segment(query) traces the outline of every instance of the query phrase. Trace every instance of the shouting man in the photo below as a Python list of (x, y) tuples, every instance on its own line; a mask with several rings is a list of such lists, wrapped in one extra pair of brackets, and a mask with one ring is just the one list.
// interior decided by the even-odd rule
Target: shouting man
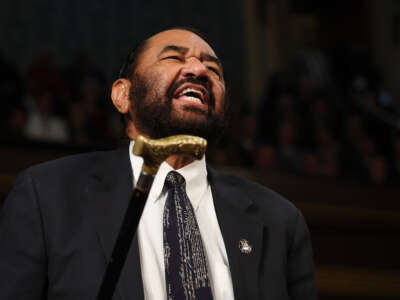
[[(131, 152), (137, 135), (156, 138), (179, 134), (187, 134), (205, 137), (211, 144), (222, 130), (226, 111), (225, 86), (224, 75), (221, 63), (211, 47), (200, 35), (191, 29), (176, 28), (161, 32), (142, 42), (128, 57), (117, 80), (113, 83), (111, 96), (114, 106), (123, 116), (130, 145), (114, 151), (91, 153), (64, 158), (29, 168), (19, 176), (14, 188), (6, 200), (0, 219), (0, 299), (95, 299), (133, 188), (137, 181), (143, 161)], [(269, 189), (234, 176), (223, 174), (207, 166), (205, 159), (194, 161), (191, 157), (176, 155), (168, 158), (161, 166), (155, 178), (114, 297), (121, 300), (204, 299), (224, 300), (233, 299), (316, 299), (313, 261), (309, 233), (302, 214), (289, 202)]]

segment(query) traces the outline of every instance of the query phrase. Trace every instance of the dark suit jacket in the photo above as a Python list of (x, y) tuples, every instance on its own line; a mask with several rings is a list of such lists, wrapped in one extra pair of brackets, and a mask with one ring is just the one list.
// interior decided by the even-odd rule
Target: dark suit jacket
[[(6, 200), (0, 216), (0, 299), (21, 300), (39, 299), (76, 300), (95, 299), (106, 265), (106, 260), (110, 255), (132, 191), (132, 174), (127, 147), (119, 150), (78, 155), (42, 164), (28, 169), (19, 176), (13, 189)], [(237, 177), (222, 174), (209, 167), (208, 173), (218, 219), (226, 246), (234, 289), (235, 299), (316, 299), (312, 252), (308, 230), (302, 215), (293, 205), (271, 190)], [(144, 299), (137, 240), (135, 238), (125, 265), (114, 299)], [(252, 247), (251, 254), (242, 253), (239, 248), (240, 239), (246, 239)]]

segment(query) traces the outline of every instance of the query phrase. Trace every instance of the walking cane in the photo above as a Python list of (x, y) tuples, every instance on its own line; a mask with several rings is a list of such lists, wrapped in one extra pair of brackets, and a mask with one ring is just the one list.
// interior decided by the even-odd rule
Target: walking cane
[(198, 137), (186, 135), (177, 135), (161, 139), (153, 140), (140, 136), (137, 137), (132, 151), (135, 155), (143, 157), (143, 166), (126, 212), (110, 259), (97, 296), (97, 300), (111, 300), (112, 298), (131, 244), (133, 237), (136, 232), (139, 221), (155, 176), (161, 163), (166, 160), (169, 156), (178, 154), (189, 155), (197, 159), (201, 159), (205, 152), (207, 143), (205, 139)]

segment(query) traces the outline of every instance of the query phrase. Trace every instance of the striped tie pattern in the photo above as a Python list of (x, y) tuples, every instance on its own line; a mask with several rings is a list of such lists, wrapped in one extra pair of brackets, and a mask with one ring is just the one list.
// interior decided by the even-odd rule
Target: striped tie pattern
[(186, 193), (185, 186), (185, 179), (178, 172), (172, 171), (166, 177), (165, 184), (168, 190), (168, 194), (164, 208), (163, 221), (163, 233), (164, 255), (167, 300), (213, 300), (210, 284), (204, 248), (193, 208)]

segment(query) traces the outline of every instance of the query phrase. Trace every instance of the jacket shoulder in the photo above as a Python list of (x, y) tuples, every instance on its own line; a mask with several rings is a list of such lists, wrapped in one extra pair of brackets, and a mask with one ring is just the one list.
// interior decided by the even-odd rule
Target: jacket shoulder
[(98, 161), (102, 161), (103, 158), (107, 155), (107, 151), (101, 151), (97, 152), (94, 152), (78, 154), (68, 156), (44, 162), (30, 167), (24, 172), (34, 177), (39, 177), (59, 176), (66, 175), (70, 173), (76, 176), (78, 172), (79, 173), (85, 173), (93, 167)]
[(233, 195), (237, 201), (244, 201), (245, 198), (252, 203), (258, 210), (266, 215), (270, 215), (292, 217), (296, 218), (299, 214), (299, 210), (293, 203), (277, 192), (265, 186), (245, 178), (235, 175), (225, 173), (209, 168), (209, 172), (216, 184), (224, 186), (225, 194)]

